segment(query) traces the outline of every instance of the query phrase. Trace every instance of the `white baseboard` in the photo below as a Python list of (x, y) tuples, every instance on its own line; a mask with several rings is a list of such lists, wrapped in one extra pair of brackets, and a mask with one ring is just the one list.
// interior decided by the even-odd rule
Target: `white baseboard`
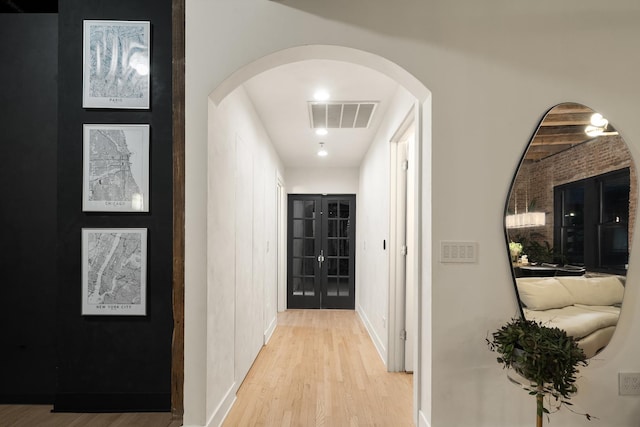
[(208, 427), (220, 427), (224, 421), (236, 400), (236, 396), (235, 391), (236, 387), (236, 383), (234, 382), (229, 389), (220, 403), (216, 409), (213, 413), (206, 425)]
[(418, 414), (419, 420), (419, 427), (431, 427), (429, 423), (426, 418), (425, 414), (421, 411), (419, 411), (419, 416)]
[(373, 342), (375, 347), (385, 366), (387, 366), (387, 351), (382, 341), (375, 331), (368, 318), (360, 305), (356, 311), (360, 317), (365, 327)]
[(271, 321), (271, 322), (264, 334), (264, 344), (266, 345), (271, 338), (274, 332), (277, 325), (277, 315), (275, 315)]

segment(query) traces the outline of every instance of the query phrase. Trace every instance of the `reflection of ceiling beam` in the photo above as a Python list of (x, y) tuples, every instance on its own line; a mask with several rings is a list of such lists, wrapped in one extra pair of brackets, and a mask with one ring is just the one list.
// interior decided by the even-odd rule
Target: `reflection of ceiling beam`
[(553, 126), (549, 126), (545, 125), (544, 127), (541, 126), (536, 135), (567, 135), (584, 134), (585, 129), (585, 125), (576, 124), (576, 125)]
[(591, 115), (593, 114), (593, 110), (589, 110), (589, 112), (579, 113), (559, 113), (561, 114), (552, 113), (548, 114), (540, 125), (542, 127), (556, 126), (569, 125), (586, 125), (590, 124)]
[(580, 134), (568, 135), (560, 135), (538, 136), (535, 137), (532, 143), (533, 146), (540, 145), (573, 145), (584, 142), (588, 140), (593, 139), (582, 132)]
[[(594, 139), (594, 137), (587, 135), (585, 131), (587, 126), (591, 124), (591, 117), (594, 113), (594, 110), (580, 104), (570, 103), (565, 103), (557, 106), (551, 109), (544, 118), (531, 142), (524, 161), (527, 162), (537, 161), (553, 155)], [(606, 128), (606, 132), (616, 132), (615, 128), (610, 125)]]
[(565, 147), (558, 147), (552, 148), (548, 146), (540, 146), (536, 147), (531, 147), (527, 153), (526, 160), (539, 160), (565, 150)]

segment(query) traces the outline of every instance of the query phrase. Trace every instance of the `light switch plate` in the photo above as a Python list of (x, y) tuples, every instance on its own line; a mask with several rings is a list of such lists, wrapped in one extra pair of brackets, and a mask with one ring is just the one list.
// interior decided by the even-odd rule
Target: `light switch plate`
[(618, 376), (619, 382), (619, 395), (640, 395), (640, 373), (624, 373), (620, 372)]
[(441, 241), (440, 262), (443, 263), (476, 263), (478, 259), (478, 242), (468, 241)]

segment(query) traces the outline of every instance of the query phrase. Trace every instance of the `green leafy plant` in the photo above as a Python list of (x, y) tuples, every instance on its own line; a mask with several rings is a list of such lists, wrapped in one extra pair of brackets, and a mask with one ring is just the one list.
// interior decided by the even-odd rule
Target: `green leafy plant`
[(530, 262), (546, 263), (563, 262), (561, 255), (555, 250), (551, 246), (549, 242), (545, 240), (543, 240), (545, 236), (538, 232), (530, 232), (528, 233), (519, 233), (512, 237), (514, 240), (520, 242), (522, 245), (522, 252), (528, 256)]
[[(584, 353), (573, 337), (567, 335), (565, 331), (558, 328), (545, 326), (541, 323), (516, 317), (492, 334), (491, 339), (487, 338), (487, 344), (490, 350), (498, 353), (497, 362), (502, 365), (504, 369), (512, 369), (527, 380), (530, 384), (522, 384), (510, 377), (511, 381), (521, 385), (529, 394), (536, 397), (536, 426), (541, 427), (544, 414), (550, 414), (550, 407), (555, 412), (563, 406), (571, 406), (570, 397), (577, 392), (576, 382), (579, 366), (587, 366), (588, 362)], [(589, 420), (594, 417), (588, 414), (582, 414)], [(548, 404), (545, 408), (545, 396)]]

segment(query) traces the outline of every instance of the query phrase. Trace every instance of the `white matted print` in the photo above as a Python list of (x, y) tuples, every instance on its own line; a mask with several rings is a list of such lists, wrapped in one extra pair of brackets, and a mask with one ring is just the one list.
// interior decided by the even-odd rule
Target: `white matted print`
[(83, 108), (122, 108), (149, 109), (150, 65), (150, 21), (115, 21), (85, 20), (83, 36)]
[(85, 227), (82, 231), (82, 315), (146, 315), (146, 278), (147, 256), (147, 229), (141, 228), (132, 228), (114, 229), (100, 228), (90, 229)]
[(85, 124), (83, 139), (83, 211), (138, 212), (149, 212), (149, 125), (127, 125)]

